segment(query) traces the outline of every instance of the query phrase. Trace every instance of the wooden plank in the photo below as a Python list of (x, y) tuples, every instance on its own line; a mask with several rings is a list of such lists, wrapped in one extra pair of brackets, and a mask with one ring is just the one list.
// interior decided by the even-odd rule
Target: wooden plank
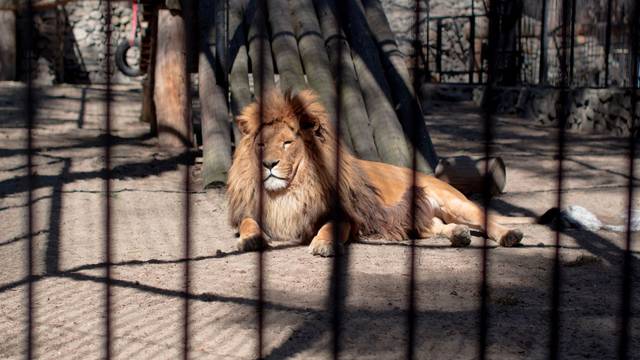
[[(249, 57), (251, 64), (251, 69), (254, 85), (254, 94), (256, 97), (270, 89), (275, 87), (273, 58), (269, 34), (267, 27), (267, 14), (265, 1), (251, 0), (249, 3), (245, 12), (245, 22), (249, 24), (247, 44)], [(258, 74), (260, 68), (262, 71), (262, 75)]]
[(280, 90), (291, 90), (295, 93), (300, 91), (306, 88), (306, 83), (298, 49), (292, 22), (291, 9), (290, 11), (288, 0), (272, 0), (267, 2), (269, 23), (272, 31), (271, 38), (272, 49), (280, 78)]
[(181, 13), (160, 9), (158, 13), (157, 49), (155, 69), (155, 76), (154, 97), (158, 127), (159, 143), (162, 147), (179, 148), (188, 148), (192, 146), (192, 128), (190, 118), (190, 95), (188, 83), (189, 77), (187, 67), (185, 23)]
[(370, 124), (351, 56), (351, 50), (343, 31), (338, 25), (335, 0), (315, 0), (314, 3), (331, 63), (334, 76), (341, 65), (341, 108), (342, 120), (348, 125), (354, 152), (360, 158), (373, 161), (380, 161), (373, 137), (373, 129)]
[(412, 167), (412, 156), (407, 139), (393, 107), (389, 86), (385, 77), (377, 47), (370, 34), (362, 6), (358, 1), (349, 1), (347, 5), (347, 18), (349, 22), (348, 33), (352, 50), (352, 54), (355, 70), (357, 74), (370, 121), (373, 127), (375, 141), (381, 160), (390, 164), (407, 167)]
[[(330, 62), (322, 33), (315, 10), (313, 6), (312, 0), (296, 0), (294, 5), (291, 0), (289, 0), (290, 6), (293, 10), (295, 30), (298, 41), (298, 47), (304, 68), (307, 69), (306, 74), (309, 85), (318, 95), (327, 110), (330, 117), (335, 124), (337, 120), (336, 84), (332, 75)], [(341, 139), (346, 147), (353, 150), (353, 146), (349, 127), (343, 116), (340, 122)]]
[(199, 41), (200, 45), (199, 50), (198, 72), (199, 80), (199, 96), (201, 104), (202, 140), (203, 161), (202, 172), (203, 186), (206, 188), (214, 186), (221, 186), (226, 184), (227, 173), (231, 163), (231, 137), (225, 93), (216, 77), (216, 26), (215, 21), (216, 1), (206, 1), (200, 0), (198, 9)]
[(155, 70), (157, 47), (156, 48), (157, 38), (157, 15), (151, 19), (150, 25), (149, 54), (149, 63), (146, 72), (146, 77), (143, 83), (143, 101), (141, 121), (149, 123), (150, 127), (150, 133), (155, 136), (158, 136), (157, 127), (156, 109), (154, 101), (155, 77)]
[(425, 124), (422, 109), (413, 87), (412, 80), (408, 70), (404, 55), (399, 49), (393, 32), (379, 0), (362, 0), (369, 28), (377, 44), (386, 76), (400, 121), (406, 134), (411, 134), (415, 136), (418, 156), (418, 171), (431, 173), (438, 163), (438, 159)]
[[(234, 116), (237, 116), (243, 108), (252, 101), (249, 80), (249, 73), (248, 56), (246, 44), (246, 37), (244, 29), (243, 14), (243, 9), (246, 5), (246, 1), (234, 1), (230, 3), (229, 16), (230, 42), (229, 46), (228, 61), (231, 65), (229, 77), (229, 81), (231, 97), (231, 109)], [(235, 142), (237, 143), (242, 135), (233, 121), (232, 126)]]
[(14, 11), (0, 11), (0, 81), (5, 80), (16, 80), (16, 17)]

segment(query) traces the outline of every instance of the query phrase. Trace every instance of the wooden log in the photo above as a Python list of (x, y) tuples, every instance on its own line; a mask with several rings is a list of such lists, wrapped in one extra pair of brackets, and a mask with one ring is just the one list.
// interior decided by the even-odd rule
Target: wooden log
[[(450, 184), (466, 195), (475, 194), (482, 194), (484, 190), (484, 181), (483, 176), (485, 169), (485, 159), (473, 159), (467, 156), (458, 156), (460, 157), (442, 158), (435, 169), (435, 176), (440, 179)], [(489, 158), (488, 169), (490, 185), (489, 185), (490, 196), (498, 195), (503, 192), (506, 185), (506, 168), (503, 160), (497, 156), (493, 158)]]
[(155, 71), (154, 97), (158, 126), (159, 144), (164, 147), (179, 148), (188, 148), (192, 146), (192, 128), (190, 118), (190, 107), (189, 76), (187, 68), (185, 23), (181, 13), (163, 9), (159, 9), (158, 16), (157, 49)]
[[(265, 1), (255, 0), (251, 0), (248, 5), (245, 12), (245, 22), (249, 24), (247, 44), (249, 56), (251, 63), (251, 70), (254, 86), (254, 94), (258, 97), (266, 91), (275, 87), (273, 58), (269, 34), (267, 27), (267, 13)], [(258, 74), (261, 68), (262, 74)]]
[(306, 88), (303, 69), (300, 60), (300, 56), (291, 19), (292, 18), (288, 0), (272, 0), (267, 2), (269, 23), (272, 31), (271, 38), (272, 48), (278, 72), (280, 76), (280, 90), (290, 90), (294, 92), (298, 92)]
[(141, 121), (149, 123), (150, 127), (150, 134), (154, 136), (158, 136), (157, 129), (156, 109), (154, 101), (155, 77), (155, 69), (157, 49), (156, 50), (157, 36), (157, 16), (153, 16), (150, 24), (150, 36), (149, 43), (150, 51), (148, 67), (146, 73), (146, 77), (143, 83), (143, 103)]
[(364, 101), (351, 56), (351, 50), (345, 35), (338, 23), (337, 15), (337, 8), (335, 0), (315, 0), (314, 3), (331, 63), (332, 71), (335, 77), (340, 66), (341, 99), (341, 110), (342, 120), (348, 127), (354, 152), (360, 158), (373, 161), (380, 161), (374, 141), (374, 134), (367, 115)]
[[(249, 80), (249, 73), (248, 56), (246, 44), (246, 38), (244, 29), (243, 14), (243, 9), (246, 5), (246, 1), (234, 1), (230, 3), (229, 16), (229, 22), (230, 40), (228, 57), (228, 61), (231, 65), (229, 77), (229, 81), (231, 97), (231, 109), (234, 116), (237, 116), (243, 108), (252, 101)], [(240, 140), (241, 134), (234, 121), (232, 126), (234, 137), (236, 143)]]
[(198, 71), (199, 81), (199, 96), (201, 104), (202, 142), (203, 159), (202, 170), (202, 181), (205, 188), (224, 185), (226, 181), (227, 172), (231, 162), (231, 144), (230, 127), (224, 90), (219, 86), (216, 76), (216, 27), (215, 22), (216, 2), (210, 1), (199, 1), (198, 17), (200, 46), (199, 51)]
[[(293, 10), (295, 30), (298, 41), (298, 47), (304, 68), (307, 69), (306, 74), (309, 85), (318, 95), (328, 112), (335, 125), (337, 120), (336, 83), (331, 72), (331, 66), (316, 13), (311, 0), (296, 0), (294, 4), (289, 0), (290, 6)], [(340, 125), (341, 137), (344, 145), (353, 151), (353, 147), (351, 139), (350, 130), (344, 116), (341, 117)], [(345, 111), (340, 113), (344, 115)]]
[(377, 46), (371, 37), (361, 4), (356, 1), (349, 1), (345, 6), (347, 10), (347, 17), (349, 21), (348, 34), (351, 46), (354, 65), (359, 81), (368, 115), (373, 128), (375, 142), (382, 162), (407, 167), (412, 167), (412, 155), (409, 149), (409, 144), (393, 107), (389, 86), (385, 78), (378, 52)]
[(4, 10), (0, 12), (0, 81), (7, 80), (15, 80), (16, 78), (16, 17), (14, 12)]
[(431, 173), (437, 164), (438, 158), (426, 127), (423, 113), (420, 103), (417, 98), (412, 79), (409, 73), (404, 55), (399, 49), (393, 32), (379, 0), (362, 0), (365, 10), (368, 25), (372, 35), (377, 43), (381, 58), (397, 111), (399, 119), (406, 134), (412, 134), (416, 142), (415, 146), (418, 154), (418, 170), (424, 172)]

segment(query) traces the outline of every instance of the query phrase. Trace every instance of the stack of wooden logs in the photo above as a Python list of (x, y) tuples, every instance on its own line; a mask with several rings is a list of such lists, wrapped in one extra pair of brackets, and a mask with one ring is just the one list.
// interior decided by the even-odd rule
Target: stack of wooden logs
[[(427, 131), (405, 59), (398, 47), (379, 0), (349, 0), (342, 2), (334, 0), (241, 0), (231, 1), (199, 0), (198, 16), (200, 40), (199, 73), (203, 137), (203, 179), (205, 184), (224, 183), (231, 156), (232, 138), (238, 139), (240, 134), (232, 129), (226, 109), (225, 93), (230, 93), (230, 114), (234, 116), (262, 92), (276, 86), (283, 90), (291, 89), (295, 92), (307, 88), (315, 90), (333, 118), (337, 119), (337, 103), (341, 105), (339, 122), (343, 142), (359, 157), (408, 167), (412, 166), (412, 150), (410, 139), (416, 139), (419, 170), (430, 173), (435, 167), (437, 159)], [(336, 91), (336, 74), (339, 70), (341, 91)]]

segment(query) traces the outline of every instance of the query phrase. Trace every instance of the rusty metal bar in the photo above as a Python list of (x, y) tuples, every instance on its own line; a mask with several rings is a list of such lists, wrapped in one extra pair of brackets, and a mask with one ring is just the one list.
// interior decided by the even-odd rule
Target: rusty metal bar
[(612, 17), (612, 4), (613, 0), (607, 0), (607, 18), (605, 40), (605, 48), (604, 63), (605, 67), (604, 78), (604, 87), (608, 87), (609, 79), (609, 62), (611, 46)]
[(619, 339), (617, 353), (619, 359), (629, 359), (630, 323), (632, 312), (632, 295), (633, 259), (631, 251), (632, 241), (633, 202), (635, 191), (635, 165), (637, 150), (638, 132), (637, 123), (638, 119), (637, 114), (639, 71), (639, 50), (640, 52), (639, 36), (640, 6), (636, 0), (632, 2), (631, 16), (630, 55), (630, 66), (631, 92), (630, 96), (631, 104), (631, 124), (628, 147), (628, 164), (629, 180), (627, 190), (627, 213), (624, 255), (623, 256), (621, 301)]
[[(562, 5), (561, 49), (560, 56), (560, 105), (557, 116), (558, 120), (558, 134), (557, 143), (558, 147), (557, 166), (557, 198), (556, 207), (562, 210), (564, 202), (563, 199), (564, 177), (564, 164), (566, 140), (566, 125), (568, 114), (569, 88), (569, 81), (567, 52), (568, 48), (567, 39), (569, 35), (569, 26), (572, 19), (569, 0), (563, 0)], [(560, 292), (561, 282), (560, 250), (561, 240), (562, 226), (559, 221), (558, 227), (555, 232), (554, 254), (552, 278), (552, 288), (551, 297), (549, 358), (554, 359), (559, 358), (559, 351), (561, 315), (559, 310), (561, 302), (561, 296)]]
[(26, 118), (27, 138), (27, 245), (27, 271), (28, 275), (27, 288), (27, 329), (26, 344), (27, 350), (26, 357), (30, 360), (34, 358), (34, 289), (33, 285), (34, 275), (34, 248), (33, 233), (34, 225), (33, 202), (33, 190), (35, 182), (35, 178), (33, 172), (33, 150), (34, 144), (33, 137), (34, 119), (36, 104), (35, 104), (32, 63), (34, 47), (33, 14), (33, 7), (32, 0), (27, 0), (26, 13), (25, 45), (26, 55), (26, 94), (24, 104), (24, 113)]
[(104, 300), (105, 312), (105, 359), (111, 359), (112, 355), (112, 316), (111, 312), (112, 302), (112, 278), (111, 274), (112, 256), (112, 216), (111, 193), (111, 153), (112, 141), (111, 137), (112, 127), (111, 111), (112, 91), (112, 64), (110, 60), (112, 56), (111, 51), (112, 41), (111, 37), (112, 29), (112, 0), (106, 0), (105, 25), (105, 70), (106, 88), (105, 119), (104, 150), (104, 228), (105, 288)]
[(540, 46), (539, 77), (538, 81), (539, 85), (546, 85), (548, 79), (547, 76), (547, 65), (548, 67), (547, 58), (547, 33), (548, 13), (547, 4), (548, 0), (542, 0), (541, 28), (540, 39)]

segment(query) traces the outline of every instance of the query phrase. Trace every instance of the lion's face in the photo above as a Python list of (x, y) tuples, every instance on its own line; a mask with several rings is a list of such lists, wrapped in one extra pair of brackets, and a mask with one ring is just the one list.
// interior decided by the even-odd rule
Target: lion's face
[(304, 152), (302, 141), (298, 133), (282, 122), (275, 122), (262, 128), (255, 138), (255, 154), (258, 159), (262, 156), (261, 169), (262, 179), (265, 191), (274, 192), (281, 191), (287, 188), (291, 183), (295, 177), (299, 165), (303, 156)]

